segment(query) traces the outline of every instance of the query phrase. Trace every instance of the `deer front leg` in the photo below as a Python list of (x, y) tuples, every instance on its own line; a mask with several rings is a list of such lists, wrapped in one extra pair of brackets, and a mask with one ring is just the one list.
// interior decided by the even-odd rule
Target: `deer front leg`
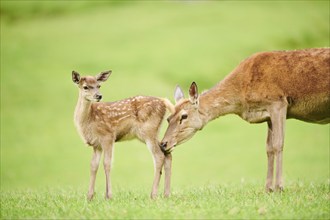
[(105, 198), (107, 199), (111, 199), (112, 197), (111, 181), (110, 174), (111, 169), (112, 155), (113, 144), (112, 142), (103, 145), (104, 155), (104, 168), (106, 179), (106, 187)]
[(100, 160), (102, 152), (102, 149), (97, 147), (94, 147), (93, 152), (92, 161), (91, 159), (90, 168), (90, 180), (89, 189), (87, 197), (88, 200), (90, 200), (92, 199), (94, 195), (95, 181), (97, 172), (99, 165)]
[(165, 182), (164, 195), (165, 197), (169, 197), (170, 195), (171, 176), (172, 162), (172, 156), (170, 152), (169, 154), (165, 155), (164, 169), (165, 173)]
[(275, 190), (279, 191), (283, 191), (284, 187), (283, 186), (282, 167), (283, 163), (282, 156), (283, 158), (283, 149), (281, 149), (281, 150), (277, 152), (276, 161), (276, 175)]
[(274, 153), (272, 141), (272, 125), (271, 121), (269, 121), (267, 122), (268, 126), (267, 143), (266, 151), (267, 151), (268, 166), (266, 184), (266, 192), (272, 192), (273, 190), (273, 182), (274, 164)]
[(276, 161), (276, 171), (275, 190), (277, 190), (282, 191), (283, 189), (282, 168), (283, 160), (282, 161), (283, 153), (284, 137), (285, 125), (287, 110), (287, 105), (286, 103), (282, 103), (277, 106), (276, 107), (271, 120), (272, 120), (273, 129), (272, 136), (272, 140), (273, 148), (275, 153)]
[(160, 180), (162, 169), (164, 163), (164, 159), (165, 157), (159, 146), (157, 145), (157, 141), (147, 141), (148, 148), (149, 148), (152, 154), (154, 165), (154, 178), (151, 195), (150, 194), (151, 199), (155, 199), (157, 196), (158, 188)]

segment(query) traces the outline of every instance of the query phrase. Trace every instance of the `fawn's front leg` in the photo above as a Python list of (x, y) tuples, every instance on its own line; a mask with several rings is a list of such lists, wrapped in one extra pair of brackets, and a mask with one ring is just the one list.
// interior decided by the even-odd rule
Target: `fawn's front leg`
[(165, 175), (165, 180), (164, 195), (165, 197), (169, 197), (170, 195), (171, 176), (172, 162), (172, 157), (171, 153), (165, 155), (164, 167)]
[(90, 182), (89, 189), (87, 197), (88, 200), (90, 200), (92, 199), (94, 195), (95, 181), (97, 172), (99, 165), (100, 160), (102, 152), (102, 149), (98, 147), (94, 147), (93, 150), (94, 150), (93, 153), (92, 159), (90, 165)]
[(151, 199), (155, 199), (157, 196), (158, 188), (160, 180), (162, 169), (164, 163), (164, 159), (165, 157), (163, 153), (157, 143), (157, 141), (147, 141), (146, 143), (152, 154), (154, 165), (154, 178), (151, 195), (150, 194)]
[(106, 141), (102, 146), (102, 147), (104, 151), (104, 168), (106, 179), (106, 187), (105, 198), (107, 199), (111, 199), (112, 197), (111, 180), (110, 175), (112, 158), (113, 146), (113, 141)]

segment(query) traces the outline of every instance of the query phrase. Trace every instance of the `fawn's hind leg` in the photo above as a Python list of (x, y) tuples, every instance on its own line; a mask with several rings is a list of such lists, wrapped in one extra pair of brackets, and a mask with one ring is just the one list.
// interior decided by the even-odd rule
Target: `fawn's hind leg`
[(163, 153), (158, 145), (158, 143), (155, 139), (154, 141), (146, 141), (148, 147), (152, 154), (154, 165), (154, 177), (151, 195), (150, 197), (154, 200), (157, 196), (158, 188), (161, 176), (162, 169), (164, 162), (165, 155)]

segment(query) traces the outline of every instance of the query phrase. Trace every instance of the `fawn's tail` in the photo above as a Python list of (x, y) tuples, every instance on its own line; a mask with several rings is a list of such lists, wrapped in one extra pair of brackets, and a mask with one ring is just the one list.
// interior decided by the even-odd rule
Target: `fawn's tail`
[(166, 98), (162, 98), (162, 100), (166, 107), (168, 111), (172, 114), (175, 112), (175, 109), (173, 104)]

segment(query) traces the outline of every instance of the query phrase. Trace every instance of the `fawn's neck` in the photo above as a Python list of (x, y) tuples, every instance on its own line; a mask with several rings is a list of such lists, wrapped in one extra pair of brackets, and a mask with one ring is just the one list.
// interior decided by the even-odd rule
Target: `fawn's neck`
[(79, 92), (79, 96), (77, 104), (75, 110), (74, 117), (75, 123), (77, 126), (81, 126), (85, 123), (87, 122), (90, 117), (91, 112), (92, 108), (91, 109), (92, 103), (93, 102), (86, 100)]

